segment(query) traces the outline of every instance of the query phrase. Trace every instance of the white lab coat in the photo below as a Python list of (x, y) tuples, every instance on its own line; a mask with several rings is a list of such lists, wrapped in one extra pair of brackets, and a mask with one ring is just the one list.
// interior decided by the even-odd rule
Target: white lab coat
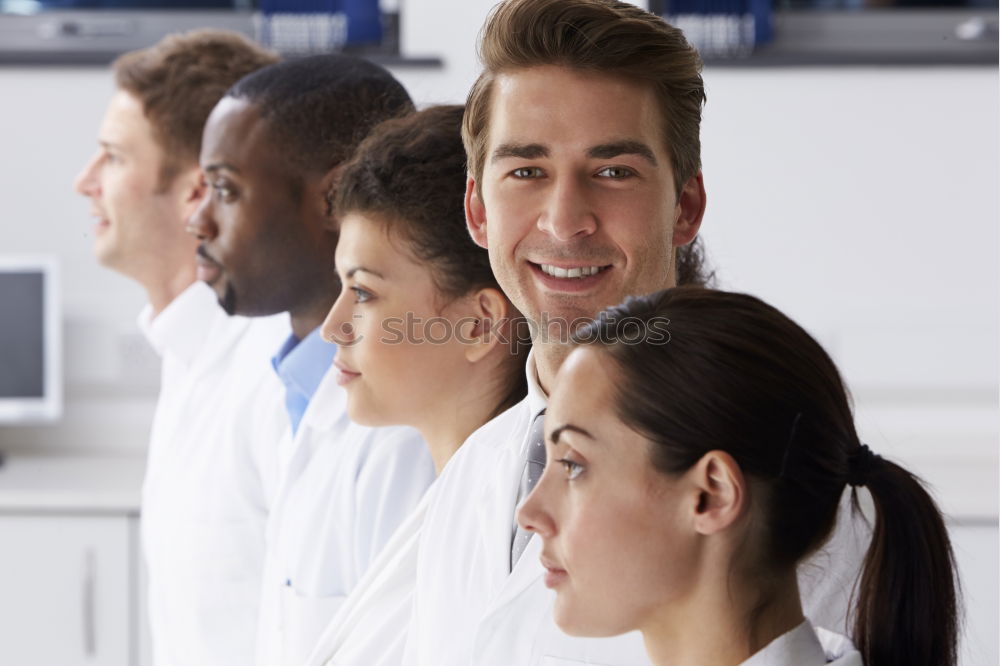
[(586, 664), (629, 666), (649, 663), (640, 633), (636, 632), (613, 638), (582, 638), (566, 636), (555, 624), (552, 609), (556, 593), (543, 585), (544, 569), (538, 560), (542, 541), (533, 535), (512, 573), (508, 569), (518, 483), (523, 469), (522, 442), (526, 441), (531, 422), (545, 404), (540, 391), (532, 387), (532, 395), (473, 434), (443, 470), (422, 527), (417, 558), (417, 578), (403, 664), (426, 666), (537, 666)]
[(186, 289), (154, 319), (148, 306), (139, 317), (139, 325), (162, 358), (161, 390), (154, 418), (142, 495), (141, 543), (149, 575), (148, 602), (153, 658), (155, 666), (245, 666), (253, 656), (247, 639), (256, 631), (258, 596), (263, 572), (265, 519), (277, 484), (275, 442), (284, 428), (280, 404), (268, 410), (281, 388), (269, 365), (269, 355), (288, 330), (287, 316), (251, 320), (226, 316), (209, 287), (199, 282)]
[(419, 434), (411, 428), (367, 428), (350, 422), (346, 412), (346, 391), (336, 383), (336, 369), (330, 369), (309, 403), (294, 439), (288, 430), (283, 448), (290, 453), (267, 529), (267, 560), (262, 591), (256, 663), (269, 666), (299, 666), (309, 654), (322, 631), (397, 528), (412, 511), (435, 476), (434, 464)]
[(815, 627), (807, 620), (774, 640), (741, 664), (741, 666), (864, 666), (861, 656), (849, 639), (839, 634)]
[(394, 534), (328, 625), (307, 661), (305, 666), (320, 666), (327, 663), (329, 655), (335, 655), (329, 664), (377, 666), (399, 666), (406, 639), (406, 629), (411, 617), (419, 532), (427, 505), (437, 485), (432, 484), (417, 507)]
[[(524, 463), (523, 452), (532, 420), (547, 400), (535, 381), (532, 358), (528, 361), (529, 396), (472, 434), (446, 466), (428, 498), (421, 524), (409, 528), (420, 535), (392, 544), (400, 549), (386, 564), (417, 573), (409, 591), (399, 575), (386, 574), (368, 578), (327, 629), (308, 663), (359, 666), (402, 663), (408, 666), (571, 666), (575, 664), (630, 666), (650, 663), (638, 631), (614, 638), (580, 638), (567, 636), (555, 624), (552, 612), (555, 593), (543, 585), (544, 570), (538, 559), (542, 541), (533, 536), (512, 573), (508, 565), (518, 484)], [(811, 616), (834, 617), (841, 625), (847, 607), (834, 583), (857, 573), (863, 548), (853, 541), (844, 544), (842, 536), (856, 533), (852, 527), (837, 532), (829, 549), (838, 556), (826, 558), (836, 569), (821, 580), (818, 568), (810, 567), (811, 576), (799, 576), (806, 612)], [(380, 603), (399, 604), (410, 596), (411, 621), (393, 626), (377, 613)], [(401, 649), (392, 637), (406, 633), (406, 644)], [(346, 622), (365, 629), (345, 630), (338, 625)]]

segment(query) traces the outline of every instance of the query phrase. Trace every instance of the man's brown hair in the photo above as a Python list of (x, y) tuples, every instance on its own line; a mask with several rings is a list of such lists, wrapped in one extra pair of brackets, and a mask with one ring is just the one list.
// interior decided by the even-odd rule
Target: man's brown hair
[(203, 128), (211, 111), (229, 88), (245, 75), (279, 60), (278, 55), (256, 44), (241, 34), (217, 30), (198, 30), (189, 32), (169, 35), (153, 46), (124, 54), (115, 60), (112, 66), (118, 88), (135, 96), (142, 104), (145, 115), (153, 127), (155, 139), (164, 151), (165, 157), (159, 185), (166, 187), (181, 170), (198, 162)]
[[(489, 136), (492, 92), (498, 74), (537, 66), (552, 65), (620, 77), (651, 86), (658, 100), (666, 146), (674, 173), (675, 193), (679, 195), (685, 183), (701, 170), (700, 127), (702, 109), (706, 98), (701, 72), (702, 60), (679, 29), (669, 25), (661, 18), (630, 4), (616, 0), (506, 0), (493, 10), (480, 35), (479, 53), (484, 69), (469, 93), (463, 123), (462, 134), (470, 169), (480, 194)], [(698, 239), (679, 250), (677, 260), (679, 284), (710, 281), (712, 276), (703, 274), (703, 257)]]

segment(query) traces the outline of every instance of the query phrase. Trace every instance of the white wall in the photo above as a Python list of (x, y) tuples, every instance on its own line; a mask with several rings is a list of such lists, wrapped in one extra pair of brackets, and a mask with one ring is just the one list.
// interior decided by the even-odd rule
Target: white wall
[[(998, 309), (998, 96), (996, 68), (826, 69), (708, 69), (705, 73), (709, 99), (703, 127), (704, 165), (710, 203), (702, 232), (723, 286), (753, 292), (778, 305), (809, 328), (834, 354), (857, 397), (860, 425), (874, 447), (903, 456), (940, 484), (958, 486), (944, 501), (957, 513), (996, 514), (996, 433)], [(156, 386), (155, 364), (133, 326), (143, 295), (134, 284), (93, 264), (87, 204), (69, 190), (74, 175), (90, 154), (111, 83), (104, 68), (0, 68), (0, 201), (0, 252), (54, 252), (62, 259), (66, 320), (67, 419), (55, 427), (0, 429), (0, 445), (8, 449), (141, 449)], [(441, 70), (399, 68), (395, 71), (419, 103), (461, 102), (478, 71), (473, 42), (491, 1), (410, 0), (401, 38), (409, 55), (439, 55), (446, 64)], [(983, 490), (970, 500), (969, 487)]]
[(73, 178), (96, 148), (96, 132), (113, 84), (104, 68), (0, 68), (0, 253), (53, 253), (61, 260), (65, 342), (64, 369), (66, 385), (65, 417), (61, 423), (36, 427), (0, 428), (0, 449), (8, 451), (143, 450), (157, 385), (156, 361), (135, 328), (135, 318), (143, 302), (143, 292), (131, 282), (96, 265), (91, 255), (92, 225), (86, 201), (71, 191)]

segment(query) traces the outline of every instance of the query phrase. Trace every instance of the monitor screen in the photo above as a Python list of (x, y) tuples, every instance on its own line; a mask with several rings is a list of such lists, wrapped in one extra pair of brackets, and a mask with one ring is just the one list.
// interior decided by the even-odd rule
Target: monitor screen
[(56, 296), (56, 261), (47, 257), (0, 256), (0, 423), (15, 423), (52, 420), (61, 416), (60, 316)]

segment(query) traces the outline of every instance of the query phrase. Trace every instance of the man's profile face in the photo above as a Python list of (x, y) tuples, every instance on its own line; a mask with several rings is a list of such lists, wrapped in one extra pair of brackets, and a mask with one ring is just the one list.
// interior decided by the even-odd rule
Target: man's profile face
[(76, 178), (74, 185), (77, 192), (90, 199), (92, 215), (96, 218), (94, 252), (101, 264), (137, 279), (148, 266), (162, 256), (164, 248), (176, 249), (180, 243), (193, 253), (194, 244), (184, 232), (184, 218), (183, 199), (176, 190), (180, 186), (179, 179), (164, 188), (160, 178), (164, 157), (163, 150), (154, 138), (154, 129), (145, 116), (141, 102), (130, 93), (119, 90), (111, 99), (99, 132), (97, 152)]
[[(499, 75), (494, 82), (489, 136), (482, 179), (482, 199), (467, 191), (472, 236), (488, 248), (491, 264), (503, 289), (519, 309), (535, 322), (558, 318), (569, 322), (590, 317), (630, 295), (643, 294), (674, 285), (675, 223), (683, 211), (675, 194), (673, 173), (665, 142), (660, 113), (653, 89), (623, 79), (556, 66), (541, 66)], [(479, 216), (485, 224), (477, 235), (474, 221)]]
[(323, 228), (322, 197), (307, 197), (314, 183), (307, 177), (300, 177), (290, 168), (281, 151), (290, 149), (273, 140), (268, 121), (262, 118), (256, 106), (247, 101), (226, 97), (215, 107), (206, 124), (202, 141), (201, 164), (209, 192), (189, 223), (189, 231), (200, 238), (198, 276), (213, 288), (226, 312), (250, 315), (264, 315), (294, 309), (299, 302), (313, 299), (317, 289), (327, 290), (333, 274), (333, 248)]

